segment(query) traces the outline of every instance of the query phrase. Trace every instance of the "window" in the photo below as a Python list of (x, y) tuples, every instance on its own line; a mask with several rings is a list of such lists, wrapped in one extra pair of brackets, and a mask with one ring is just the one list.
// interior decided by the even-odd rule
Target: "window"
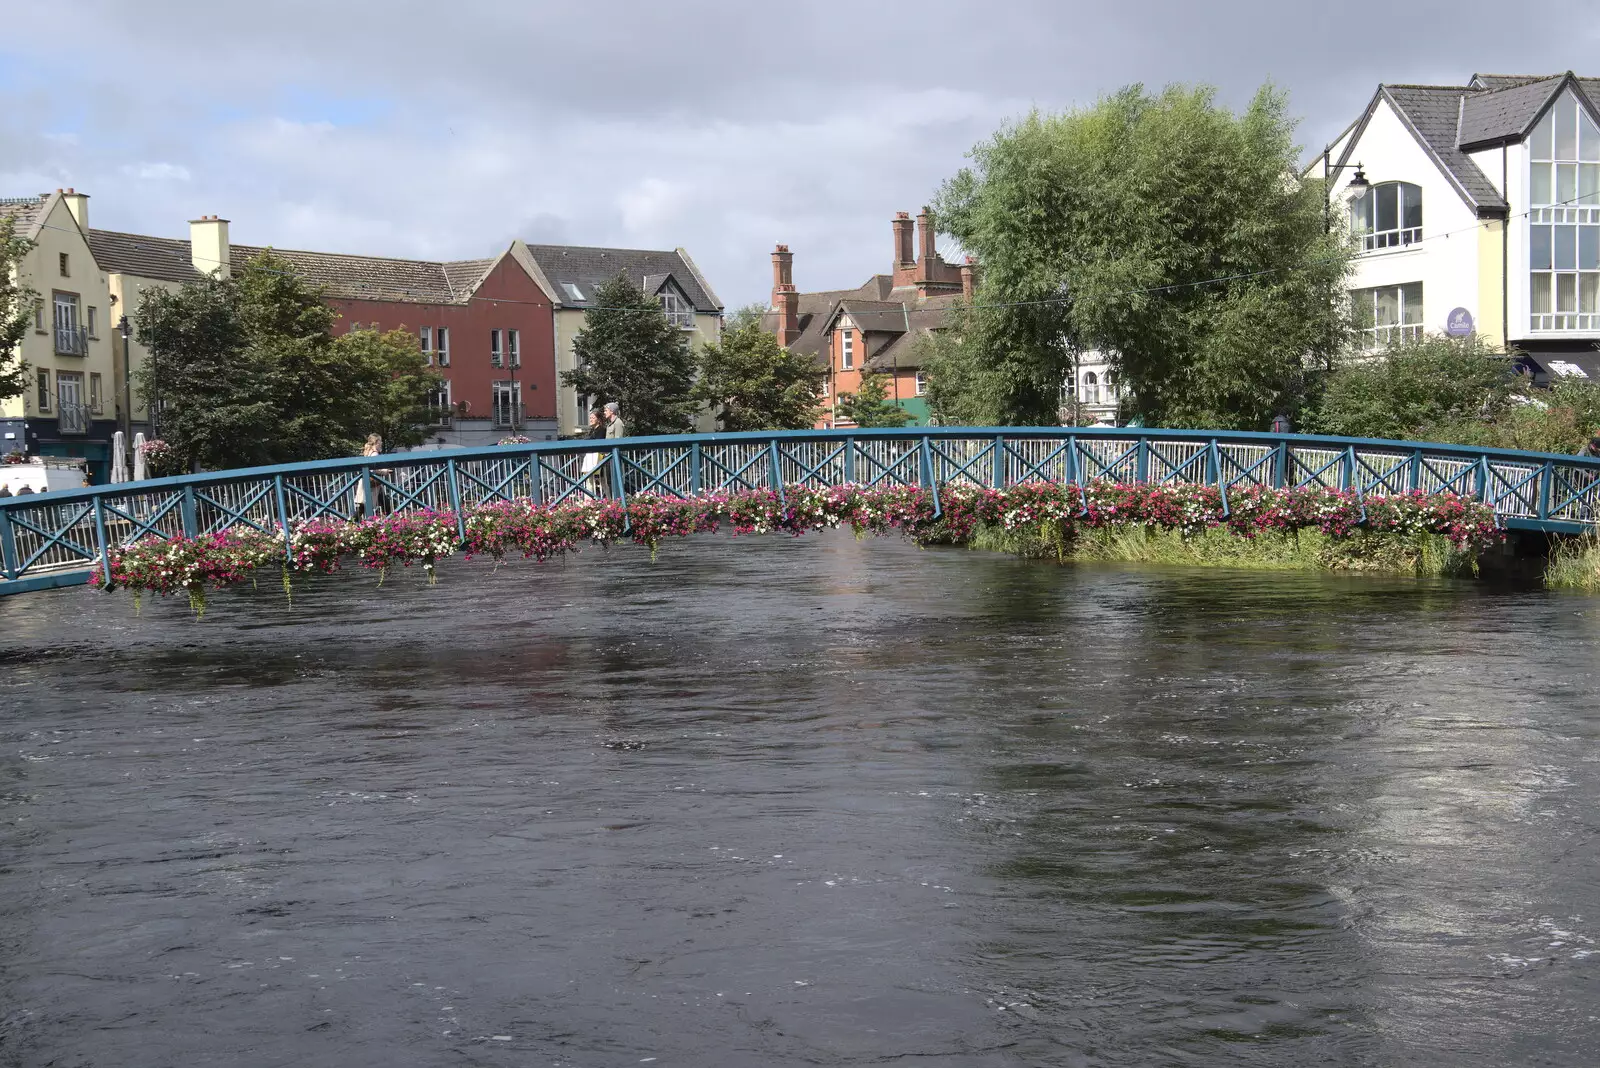
[(515, 428), (521, 424), (521, 383), (513, 381), (494, 381), (493, 386), (493, 425), (498, 428)]
[(420, 347), (427, 364), (431, 366), (434, 362), (433, 337), (433, 330), (429, 327), (422, 327), (419, 331)]
[(34, 308), (34, 320), (35, 330), (39, 333), (46, 333), (44, 322), (44, 303), (41, 301), (36, 301)]
[(56, 376), (57, 414), (57, 428), (60, 433), (81, 434), (87, 431), (88, 423), (83, 386), (83, 374), (76, 372), (57, 371)]
[(59, 275), (64, 278), (70, 277), (69, 264), (69, 254), (64, 252), (59, 254)]
[(830, 388), (828, 378), (823, 378), (821, 382), (820, 395), (825, 398), (830, 395)]
[(1554, 103), (1529, 136), (1530, 177), (1529, 246), (1531, 329), (1538, 331), (1600, 330), (1600, 129), (1570, 93), (1565, 93)]
[(437, 387), (430, 392), (427, 399), (432, 425), (445, 425), (448, 421), (451, 411), (451, 383), (447, 380), (441, 380)]
[(442, 367), (448, 367), (450, 363), (449, 342), (449, 335), (448, 328), (441, 326), (435, 330), (435, 349), (438, 365)]
[(1100, 391), (1098, 375), (1094, 372), (1085, 372), (1083, 380), (1083, 387), (1082, 394), (1084, 404), (1098, 404), (1100, 400)]
[(103, 414), (102, 385), (102, 374), (91, 372), (88, 377), (89, 387), (89, 398), (88, 402), (90, 411), (94, 414)]
[(668, 288), (662, 292), (659, 298), (670, 322), (682, 329), (695, 329), (695, 312), (693, 307), (681, 293), (674, 289)]
[(1373, 186), (1351, 204), (1351, 220), (1353, 232), (1361, 238), (1363, 251), (1370, 251), (1407, 246), (1422, 241), (1422, 198), (1420, 186), (1402, 182), (1389, 182)]
[(98, 309), (94, 306), (88, 306), (86, 309), (86, 330), (89, 338), (97, 338), (98, 334), (97, 328), (98, 322)]
[(83, 356), (87, 354), (86, 336), (79, 325), (79, 301), (77, 295), (57, 292), (53, 298), (53, 320), (55, 336), (55, 353), (63, 355)]
[(927, 379), (926, 372), (918, 370), (915, 374), (914, 383), (915, 395), (920, 397), (926, 395), (927, 385)]
[(563, 289), (569, 298), (574, 301), (581, 302), (586, 300), (581, 290), (576, 284), (569, 282), (561, 283)]
[(848, 329), (841, 331), (841, 369), (846, 370), (854, 369), (854, 353), (853, 349), (854, 331)]
[(46, 369), (39, 369), (36, 374), (37, 388), (37, 405), (40, 412), (48, 412), (51, 408), (51, 390), (50, 371)]
[(1369, 350), (1379, 349), (1399, 341), (1420, 339), (1424, 330), (1423, 283), (1419, 281), (1403, 285), (1372, 288), (1352, 292), (1352, 311), (1358, 328), (1364, 334), (1364, 347)]
[(506, 348), (509, 365), (512, 369), (520, 368), (521, 364), (520, 351), (520, 332), (516, 329), (507, 329), (506, 334)]
[(502, 331), (498, 329), (490, 329), (490, 359), (492, 367), (499, 368), (504, 366), (504, 359), (502, 347)]

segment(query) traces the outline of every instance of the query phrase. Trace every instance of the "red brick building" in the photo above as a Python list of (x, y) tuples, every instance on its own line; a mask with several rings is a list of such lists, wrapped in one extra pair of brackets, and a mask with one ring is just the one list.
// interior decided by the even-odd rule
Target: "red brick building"
[(887, 376), (890, 399), (912, 415), (909, 425), (927, 425), (929, 417), (917, 340), (945, 327), (951, 306), (963, 297), (970, 299), (976, 284), (976, 266), (969, 261), (960, 266), (946, 263), (937, 251), (935, 225), (931, 211), (925, 206), (916, 218), (916, 243), (910, 214), (900, 211), (892, 221), (893, 253), (891, 272), (874, 276), (856, 289), (799, 293), (793, 283), (793, 255), (786, 245), (778, 245), (772, 256), (774, 279), (770, 306), (762, 325), (793, 352), (811, 355), (827, 368), (819, 427), (852, 426), (834, 415), (838, 396), (855, 392), (868, 372)]
[[(191, 241), (91, 230), (90, 245), (102, 269), (164, 282), (189, 282), (219, 264), (226, 272), (269, 250), (312, 283), (323, 286), (327, 301), (341, 316), (336, 332), (367, 326), (381, 331), (403, 328), (417, 335), (425, 352), (447, 381), (434, 406), (438, 421), (431, 440), (460, 445), (490, 444), (514, 431), (536, 439), (556, 436), (555, 300), (535, 281), (526, 247), (518, 240), (495, 258), (461, 261), (427, 261), (229, 245), (225, 220), (210, 218), (191, 223)], [(205, 263), (196, 262), (196, 247), (206, 250)]]

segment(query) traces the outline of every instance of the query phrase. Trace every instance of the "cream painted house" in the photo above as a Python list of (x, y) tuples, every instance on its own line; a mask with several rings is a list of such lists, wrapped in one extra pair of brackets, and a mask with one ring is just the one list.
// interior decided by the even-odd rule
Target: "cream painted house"
[(114, 301), (107, 274), (99, 268), (88, 242), (88, 196), (70, 189), (38, 196), (0, 199), (0, 214), (13, 218), (17, 234), (34, 243), (19, 268), (20, 281), (38, 294), (33, 329), (21, 340), (21, 356), (30, 369), (29, 388), (23, 396), (0, 401), (0, 453), (24, 450), (33, 455), (83, 458), (97, 484), (109, 477), (111, 440), (122, 416), (121, 399), (115, 387), (119, 372), (112, 342), (119, 305)]
[[(582, 432), (588, 421), (587, 399), (562, 382), (562, 374), (575, 368), (573, 340), (582, 329), (599, 287), (623, 273), (649, 296), (656, 297), (695, 347), (720, 339), (724, 307), (685, 250), (661, 251), (525, 244), (519, 241), (513, 247), (513, 255), (526, 255), (524, 266), (556, 304), (555, 314), (558, 430), (564, 437)], [(709, 411), (700, 417), (697, 428), (705, 432), (715, 428)]]
[(1422, 333), (1477, 334), (1499, 350), (1525, 353), (1525, 365), (1537, 375), (1574, 372), (1600, 377), (1600, 149), (1600, 80), (1566, 74), (1550, 76), (1475, 75), (1463, 86), (1380, 85), (1364, 113), (1308, 168), (1307, 175), (1330, 178), (1330, 214), (1336, 225), (1349, 225), (1358, 247), (1350, 289), (1371, 349)]

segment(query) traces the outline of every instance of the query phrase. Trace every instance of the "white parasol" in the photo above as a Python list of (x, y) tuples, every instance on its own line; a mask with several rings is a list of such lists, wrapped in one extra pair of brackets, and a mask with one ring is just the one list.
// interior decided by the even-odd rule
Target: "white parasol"
[(114, 433), (112, 444), (112, 464), (110, 476), (110, 483), (120, 483), (128, 481), (128, 469), (126, 453), (126, 442), (124, 433), (119, 430)]
[(146, 459), (144, 453), (145, 436), (143, 432), (135, 433), (133, 453), (133, 481), (143, 481), (148, 477)]

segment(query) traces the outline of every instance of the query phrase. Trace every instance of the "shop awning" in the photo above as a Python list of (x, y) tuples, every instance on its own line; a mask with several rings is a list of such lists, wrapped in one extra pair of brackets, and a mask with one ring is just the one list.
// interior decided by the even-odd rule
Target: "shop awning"
[(1600, 351), (1591, 350), (1586, 352), (1522, 352), (1516, 362), (1534, 377), (1534, 385), (1547, 386), (1560, 382), (1592, 383), (1600, 386)]

